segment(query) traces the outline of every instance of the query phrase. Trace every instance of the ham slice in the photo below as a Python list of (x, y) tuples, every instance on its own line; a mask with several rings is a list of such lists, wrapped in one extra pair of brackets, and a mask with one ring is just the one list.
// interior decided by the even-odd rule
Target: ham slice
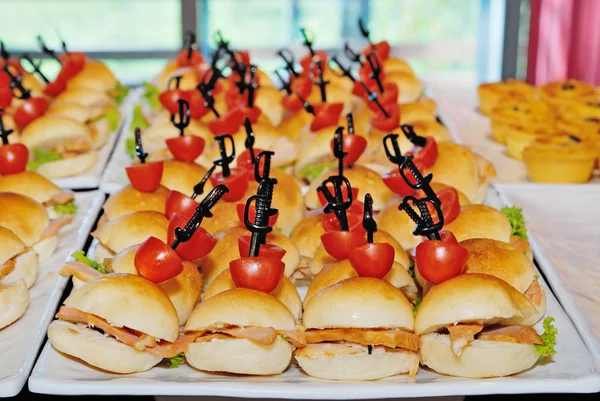
[(2, 279), (13, 271), (15, 267), (16, 263), (16, 258), (12, 258), (1, 266), (0, 267), (0, 280)]
[(87, 282), (95, 278), (104, 275), (91, 267), (81, 262), (76, 261), (72, 261), (67, 263), (60, 269), (59, 274), (64, 277), (73, 276), (82, 281)]
[(496, 328), (487, 329), (479, 335), (478, 340), (492, 341), (526, 344), (545, 345), (544, 341), (532, 327), (528, 326), (504, 326)]
[(74, 199), (74, 191), (64, 190), (52, 196), (49, 200), (44, 203), (45, 206), (50, 206), (67, 203), (68, 202)]
[(535, 305), (540, 305), (543, 295), (542, 289), (537, 280), (534, 280), (525, 292), (524, 295)]
[(227, 334), (234, 337), (247, 339), (251, 341), (266, 345), (271, 344), (277, 339), (278, 333), (276, 330), (270, 327), (237, 327), (235, 328), (223, 329), (219, 329), (218, 332), (222, 333)]
[(232, 327), (224, 328), (210, 327), (202, 332), (192, 332), (196, 337), (196, 342), (208, 342), (214, 339), (241, 338), (266, 345), (272, 344), (276, 340), (279, 335), (283, 335), (294, 347), (301, 347), (306, 345), (304, 338), (303, 330), (299, 328), (295, 330), (288, 331), (284, 330), (278, 331), (270, 327)]
[(390, 348), (402, 348), (414, 351), (418, 351), (420, 344), (420, 340), (419, 336), (412, 333), (401, 330), (352, 329), (324, 329), (320, 330), (310, 330), (305, 333), (306, 343), (311, 344), (326, 342), (338, 342), (343, 341), (367, 345), (383, 345)]
[(72, 222), (74, 216), (70, 215), (66, 215), (52, 221), (51, 220), (49, 224), (40, 236), (40, 240), (41, 239), (49, 238), (55, 236), (62, 227)]
[(451, 347), (456, 356), (460, 356), (465, 348), (475, 339), (474, 336), (483, 330), (483, 325), (475, 324), (458, 324), (456, 325), (447, 325), (447, 328), (450, 334)]

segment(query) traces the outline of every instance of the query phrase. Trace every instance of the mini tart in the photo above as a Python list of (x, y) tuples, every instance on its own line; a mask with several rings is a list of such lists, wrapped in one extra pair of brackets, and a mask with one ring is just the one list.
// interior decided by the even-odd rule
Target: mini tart
[(553, 121), (555, 118), (555, 113), (553, 107), (542, 101), (536, 100), (509, 99), (501, 101), (490, 113), (492, 139), (500, 143), (506, 144), (506, 136), (510, 125), (519, 124), (526, 124), (530, 122), (545, 121)]
[(497, 106), (500, 100), (504, 98), (525, 99), (536, 99), (539, 95), (538, 90), (533, 86), (521, 81), (512, 79), (508, 79), (508, 80), (495, 83), (487, 83), (481, 84), (478, 88), (478, 93), (480, 105), (480, 109), (483, 114), (490, 115), (493, 108)]
[(523, 159), (522, 153), (524, 149), (538, 138), (553, 135), (556, 131), (554, 125), (546, 123), (529, 123), (531, 124), (519, 125), (509, 125), (506, 130), (506, 135), (505, 137), (508, 155), (513, 158), (522, 161)]
[(552, 183), (585, 183), (590, 179), (598, 154), (585, 143), (571, 136), (564, 134), (550, 137), (540, 138), (536, 139), (533, 143), (526, 147), (523, 152), (523, 157), (531, 180), (535, 182)]
[(542, 97), (547, 101), (555, 105), (560, 109), (564, 109), (574, 103), (584, 103), (588, 102), (592, 103), (596, 103), (599, 97), (595, 87), (592, 85), (581, 81), (573, 80), (568, 80), (566, 81), (559, 81), (551, 82), (540, 87)]

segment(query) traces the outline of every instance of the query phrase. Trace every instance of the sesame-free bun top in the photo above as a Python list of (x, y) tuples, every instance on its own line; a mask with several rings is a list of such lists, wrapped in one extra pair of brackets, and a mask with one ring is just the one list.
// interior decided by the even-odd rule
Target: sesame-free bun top
[[(393, 198), (394, 194), (385, 184), (380, 175), (376, 172), (366, 167), (355, 165), (351, 168), (344, 168), (344, 175), (349, 181), (353, 188), (359, 188), (359, 196), (357, 200), (362, 201), (366, 192), (371, 193), (373, 200), (373, 210), (382, 210), (388, 202)], [(327, 178), (332, 175), (337, 175), (337, 167), (324, 172), (312, 182), (305, 197), (305, 203), (307, 208), (312, 209), (321, 208), (317, 192), (317, 187)]]
[(386, 281), (376, 278), (356, 277), (341, 281), (320, 291), (309, 300), (304, 311), (303, 324), (308, 329), (343, 328), (399, 328), (412, 331), (414, 327), (414, 321), (413, 308), (401, 291)]
[(12, 258), (25, 250), (25, 245), (21, 239), (15, 234), (10, 230), (4, 227), (0, 226), (0, 266), (1, 266)]
[[(205, 168), (199, 165), (192, 163), (183, 162), (175, 160), (166, 160), (164, 163), (163, 176), (162, 174), (161, 185), (171, 190), (176, 190), (187, 196), (191, 196), (194, 187), (203, 177), (207, 171)], [(204, 186), (204, 193), (208, 194), (213, 187), (209, 179)], [(200, 200), (204, 197), (203, 196), (199, 196)]]
[(161, 213), (153, 211), (140, 211), (126, 214), (111, 220), (96, 230), (92, 235), (111, 251), (117, 253), (129, 246), (143, 242), (151, 236), (155, 237), (166, 243), (169, 220)]
[(50, 116), (61, 116), (70, 118), (77, 121), (81, 123), (85, 123), (92, 118), (92, 111), (93, 110), (82, 104), (73, 102), (67, 102), (55, 103), (53, 102), (50, 106), (48, 110), (45, 115)]
[(537, 311), (529, 300), (513, 287), (501, 279), (485, 274), (474, 273), (472, 274), (462, 274), (433, 287), (423, 299), (418, 309), (415, 321), (415, 333), (419, 335), (434, 332), (448, 324), (463, 323), (499, 324), (508, 325), (520, 325)]
[(285, 110), (282, 104), (283, 92), (271, 86), (262, 86), (262, 78), (261, 80), (261, 87), (256, 99), (256, 107), (260, 108), (264, 117), (268, 120), (271, 125), (278, 126), (282, 121)]
[(479, 273), (491, 275), (504, 280), (520, 292), (524, 293), (535, 279), (535, 269), (533, 264), (523, 251), (509, 244), (495, 240), (478, 238), (463, 241), (459, 244), (468, 250), (469, 256), (463, 273)]
[(77, 87), (75, 88), (70, 88), (62, 93), (54, 99), (53, 104), (59, 104), (66, 103), (70, 104), (75, 103), (91, 108), (99, 107), (113, 104), (112, 99), (103, 91), (88, 87)]
[(109, 197), (104, 205), (104, 212), (108, 220), (110, 220), (125, 214), (140, 211), (154, 211), (164, 214), (168, 190), (161, 186), (155, 191), (150, 193), (146, 192), (142, 192), (137, 190), (131, 186), (127, 186)]
[[(299, 320), (302, 313), (302, 302), (295, 286), (288, 277), (283, 276), (278, 286), (271, 294), (285, 305), (292, 313), (295, 319)], [(231, 275), (230, 269), (226, 269), (211, 283), (204, 293), (203, 299), (206, 300), (218, 294), (236, 287)]]
[(484, 238), (493, 239), (508, 243), (510, 240), (512, 230), (510, 222), (506, 216), (500, 211), (489, 206), (477, 204), (462, 206), (461, 211), (456, 219), (449, 224), (445, 225), (444, 229), (453, 232), (459, 242), (473, 238)]
[(0, 192), (0, 225), (9, 229), (15, 234), (24, 242), (26, 246), (31, 246), (39, 240), (42, 233), (47, 227), (49, 223), (49, 218), (45, 207), (29, 197), (18, 194), (6, 192)]
[(312, 258), (317, 250), (321, 245), (321, 236), (326, 233), (322, 225), (323, 217), (323, 213), (321, 209), (314, 209), (306, 214), (303, 219), (299, 221), (293, 229), (290, 235), (290, 239), (298, 250), (301, 256)]
[(54, 116), (43, 116), (35, 120), (24, 128), (21, 134), (21, 142), (31, 149), (39, 149), (45, 151), (50, 151), (56, 146), (77, 141), (82, 143), (81, 149), (87, 148), (91, 150), (93, 142), (91, 130), (84, 124), (72, 119), (65, 117), (53, 115)]
[(294, 317), (287, 307), (273, 296), (263, 292), (242, 288), (237, 288), (222, 292), (204, 301), (197, 305), (189, 318), (184, 331), (202, 330), (211, 327), (235, 326), (244, 327), (252, 326), (257, 327), (271, 327), (277, 330), (293, 330), (295, 326), (295, 321)]
[(166, 341), (173, 342), (177, 339), (179, 332), (179, 324), (176, 311), (167, 294), (157, 285), (139, 276), (128, 274), (114, 274), (100, 276), (88, 282), (71, 294), (65, 301), (65, 305), (100, 317), (106, 320), (113, 326), (130, 328)]
[(31, 171), (25, 171), (15, 174), (0, 176), (0, 192), (12, 192), (27, 196), (40, 203), (48, 202), (54, 195), (60, 194), (62, 190), (50, 180), (46, 178), (38, 173)]
[(102, 62), (95, 60), (87, 60), (82, 70), (68, 82), (67, 88), (69, 89), (77, 87), (88, 87), (103, 92), (105, 92), (115, 87), (117, 80), (112, 71)]

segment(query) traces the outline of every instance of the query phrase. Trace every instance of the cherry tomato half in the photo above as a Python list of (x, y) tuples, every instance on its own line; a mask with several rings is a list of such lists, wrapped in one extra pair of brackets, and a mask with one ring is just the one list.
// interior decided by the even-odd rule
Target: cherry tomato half
[(200, 137), (192, 135), (188, 135), (186, 136), (178, 136), (178, 137), (165, 140), (167, 146), (169, 150), (173, 155), (176, 160), (187, 162), (192, 162), (203, 153), (205, 145), (205, 140)]
[(282, 102), (283, 107), (287, 110), (294, 111), (300, 111), (303, 107), (303, 103), (300, 99), (296, 94), (296, 92), (300, 94), (302, 98), (306, 99), (311, 95), (313, 85), (309, 77), (297, 77), (292, 80), (291, 85), (292, 94), (287, 94), (283, 97)]
[(238, 288), (246, 288), (261, 291), (266, 293), (270, 293), (276, 289), (280, 282), (283, 276), (285, 268), (285, 264), (278, 258), (258, 256), (260, 257), (245, 257), (233, 260), (229, 263), (231, 275), (234, 282)]
[(365, 55), (375, 52), (380, 60), (383, 61), (389, 58), (391, 47), (387, 41), (381, 41), (372, 45), (371, 44), (367, 46), (362, 50), (362, 54)]
[(244, 196), (248, 185), (248, 178), (245, 170), (238, 167), (231, 169), (231, 174), (225, 178), (221, 172), (211, 175), (210, 180), (213, 186), (215, 187), (220, 184), (226, 185), (229, 190), (223, 197), (223, 200), (231, 202), (236, 202)]
[(395, 252), (393, 247), (387, 243), (368, 243), (350, 252), (349, 259), (351, 264), (360, 277), (373, 277), (381, 279), (385, 277), (391, 269), (394, 262)]
[(354, 231), (330, 231), (322, 235), (321, 238), (322, 243), (326, 251), (334, 258), (339, 261), (340, 260), (348, 259), (351, 252), (357, 248), (362, 246), (367, 243), (364, 231), (360, 230)]
[[(454, 188), (448, 187), (450, 188), (445, 188), (437, 193), (438, 198), (441, 203), (442, 212), (444, 217), (444, 226), (450, 223), (458, 217), (461, 208), (458, 193)], [(428, 209), (434, 222), (440, 221), (436, 211), (434, 207), (428, 203)]]
[(8, 108), (12, 102), (12, 98), (13, 98), (12, 92), (9, 87), (0, 86), (0, 108), (5, 109), (3, 108)]
[[(236, 204), (236, 208), (240, 224), (243, 227), (245, 227), (244, 219), (245, 207), (247, 205), (240, 203)], [(248, 218), (250, 222), (254, 222), (256, 217), (256, 209), (254, 203), (249, 207)], [(278, 211), (275, 215), (269, 217), (268, 224), (270, 227), (274, 227), (279, 215)]]
[(199, 204), (194, 200), (190, 197), (185, 195), (178, 191), (174, 190), (170, 190), (167, 196), (165, 210), (165, 215), (169, 220), (176, 214), (180, 215), (183, 219), (190, 219), (195, 212)]
[(387, 117), (379, 111), (370, 121), (372, 127), (381, 131), (387, 132), (391, 132), (398, 128), (400, 121), (400, 112), (399, 108), (397, 104), (389, 104), (384, 107), (389, 117)]
[[(341, 230), (338, 218), (336, 217), (334, 213), (329, 213), (324, 215), (322, 223), (323, 227), (326, 232), (333, 231), (339, 231)], [(351, 212), (347, 214), (348, 223), (349, 227), (349, 231), (359, 231), (363, 230), (362, 221), (362, 211), (361, 214)]]
[[(195, 261), (204, 257), (210, 253), (218, 241), (202, 227), (198, 227), (193, 236), (186, 242), (182, 242), (176, 247), (175, 251), (182, 259), (190, 261)], [(183, 228), (186, 224), (189, 218), (185, 218), (178, 214), (174, 214), (170, 219), (168, 229), (167, 239), (170, 245), (175, 239), (175, 227)]]
[(179, 52), (175, 59), (178, 66), (181, 67), (194, 67), (199, 65), (203, 63), (204, 59), (201, 53), (196, 50), (192, 50), (191, 55), (187, 48)]
[[(318, 197), (320, 204), (324, 207), (327, 203), (327, 201), (325, 197), (321, 191), (317, 191)], [(353, 204), (355, 203), (358, 197), (359, 189), (354, 187), (351, 187), (352, 198), (353, 200)], [(346, 202), (348, 199), (348, 195), (347, 188), (346, 186), (342, 186), (342, 197)], [(333, 186), (332, 184), (328, 184), (327, 186), (331, 193), (333, 190)], [(362, 209), (361, 212), (362, 214)]]
[(310, 128), (313, 133), (323, 128), (337, 126), (339, 119), (344, 107), (343, 103), (320, 103), (313, 106), (315, 113), (315, 115), (311, 123)]
[(142, 192), (153, 192), (159, 188), (163, 172), (163, 161), (157, 161), (153, 162), (149, 162), (130, 166), (125, 168), (128, 177), (132, 186), (136, 189)]
[[(213, 74), (213, 70), (211, 69), (210, 65), (200, 64), (195, 69), (197, 82), (206, 84), (210, 81)], [(214, 89), (211, 91), (213, 95), (219, 94), (223, 89), (223, 84), (221, 80), (217, 80), (214, 85)]]
[(45, 98), (41, 97), (31, 97), (26, 100), (23, 103), (15, 112), (13, 116), (15, 123), (20, 130), (36, 119), (44, 114), (47, 110), (49, 106), (48, 102)]
[(0, 175), (6, 175), (19, 173), (25, 171), (29, 157), (28, 147), (21, 143), (16, 143), (14, 144), (0, 145)]
[(419, 147), (415, 146), (407, 153), (414, 155), (413, 161), (420, 164), (422, 168), (427, 169), (433, 166), (437, 160), (438, 154), (438, 147), (435, 138), (431, 137), (426, 137), (426, 143), (424, 147)]
[(183, 265), (181, 260), (177, 253), (166, 244), (156, 237), (151, 236), (142, 244), (136, 253), (134, 259), (134, 263), (139, 275), (154, 283), (159, 283), (167, 281), (179, 275), (183, 270)]
[[(384, 90), (381, 94), (378, 87), (374, 82), (369, 88), (371, 92), (377, 95), (377, 98), (380, 104), (386, 106), (390, 104), (397, 104), (399, 95), (398, 86), (394, 83), (388, 82), (383, 84)], [(376, 112), (380, 111), (378, 107), (374, 102), (370, 101), (365, 91), (364, 96), (367, 105), (372, 111)]]
[(67, 81), (64, 76), (60, 76), (60, 75), (52, 82), (46, 84), (43, 90), (44, 94), (51, 97), (56, 97), (65, 90), (67, 85)]
[[(367, 141), (365, 137), (359, 135), (353, 134), (343, 135), (342, 144), (343, 151), (348, 154), (344, 157), (344, 164), (350, 165), (356, 162), (365, 150), (367, 145)], [(334, 147), (334, 140), (332, 139), (330, 143), (332, 151)]]
[(468, 251), (458, 243), (455, 237), (451, 232), (445, 230), (440, 232), (441, 240), (426, 240), (416, 246), (416, 266), (423, 277), (428, 281), (434, 284), (439, 284), (460, 274), (463, 270), (469, 255)]
[[(286, 253), (286, 250), (276, 245), (267, 242), (266, 244), (261, 244), (259, 250), (259, 257), (270, 257), (282, 260)], [(249, 235), (243, 235), (238, 238), (238, 246), (239, 252), (241, 257), (248, 257), (250, 252), (251, 236)]]
[(388, 188), (393, 192), (403, 197), (411, 195), (415, 193), (415, 190), (408, 185), (398, 170), (393, 170), (383, 175), (382, 179)]
[[(247, 149), (237, 156), (237, 166), (246, 170), (249, 176), (249, 179), (253, 179), (255, 167), (252, 159), (250, 151)], [(265, 150), (258, 148), (254, 148), (254, 152), (255, 158), (259, 154)], [(258, 172), (262, 173), (262, 167), (261, 165)]]
[(84, 68), (86, 61), (86, 57), (85, 53), (81, 52), (70, 52), (59, 55), (59, 59), (61, 63), (62, 67), (59, 76), (61, 74), (68, 80), (76, 75)]
[(328, 56), (326, 52), (322, 51), (315, 51), (314, 56), (310, 54), (306, 55), (300, 60), (300, 64), (302, 68), (302, 74), (307, 77), (310, 76), (308, 72), (311, 65), (314, 61), (312, 73), (314, 77), (318, 77), (318, 74), (316, 62), (321, 61), (322, 69), (324, 74), (327, 69), (328, 60)]
[[(360, 80), (369, 86), (376, 84), (375, 80), (371, 77), (373, 73), (370, 63), (366, 62), (359, 68), (359, 74)], [(385, 72), (382, 67), (379, 76), (381, 82), (385, 81)], [(376, 55), (377, 59), (378, 59), (381, 67), (381, 59)]]
[[(177, 114), (179, 109), (178, 99), (185, 100), (189, 105), (190, 101), (190, 92), (182, 90), (178, 88), (172, 88), (164, 91), (159, 94), (158, 98), (163, 108), (164, 108), (171, 114)], [(191, 117), (191, 111), (190, 114)]]

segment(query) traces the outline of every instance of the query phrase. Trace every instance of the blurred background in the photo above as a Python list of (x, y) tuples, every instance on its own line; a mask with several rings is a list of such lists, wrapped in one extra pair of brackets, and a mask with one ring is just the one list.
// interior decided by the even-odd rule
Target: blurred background
[[(527, 0), (126, 0), (0, 0), (0, 36), (9, 51), (19, 54), (25, 52), (37, 57), (42, 57), (35, 38), (40, 33), (50, 47), (59, 47), (59, 37), (63, 37), (71, 50), (85, 50), (90, 56), (107, 62), (123, 82), (133, 85), (151, 79), (182, 44), (182, 32), (195, 29), (201, 49), (208, 52), (214, 44), (213, 33), (218, 30), (236, 47), (250, 50), (253, 60), (268, 72), (281, 64), (273, 52), (283, 46), (302, 52), (298, 27), (304, 27), (314, 33), (316, 47), (334, 52), (346, 42), (362, 47), (365, 43), (358, 30), (357, 21), (360, 16), (368, 23), (374, 40), (387, 39), (392, 46), (395, 54), (408, 60), (419, 75), (426, 81), (474, 86), (481, 81), (497, 80), (508, 75), (525, 79), (531, 2)], [(46, 62), (42, 68), (52, 76), (58, 63)]]

